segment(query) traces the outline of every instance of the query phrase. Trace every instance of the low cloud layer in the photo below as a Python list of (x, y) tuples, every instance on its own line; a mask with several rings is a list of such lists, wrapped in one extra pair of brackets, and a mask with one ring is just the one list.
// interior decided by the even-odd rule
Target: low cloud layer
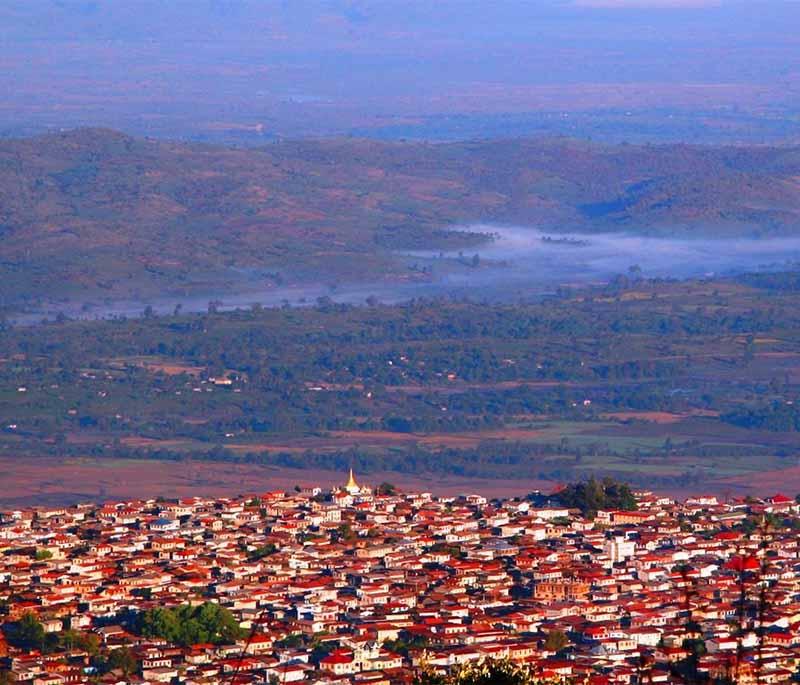
[(573, 5), (581, 7), (594, 8), (633, 9), (660, 9), (677, 8), (675, 9), (718, 7), (722, 5), (722, 0), (574, 0)]
[[(397, 254), (416, 270), (423, 267), (429, 271), (429, 279), (400, 282), (385, 281), (340, 283), (335, 287), (324, 283), (284, 286), (265, 290), (254, 287), (254, 279), (243, 277), (237, 290), (235, 284), (227, 293), (212, 293), (179, 299), (184, 311), (204, 311), (210, 300), (218, 301), (221, 308), (246, 308), (255, 303), (270, 306), (314, 304), (320, 296), (339, 302), (363, 304), (370, 296), (387, 303), (407, 301), (413, 298), (450, 296), (509, 302), (533, 299), (565, 285), (574, 286), (606, 282), (620, 274), (634, 274), (646, 278), (688, 278), (731, 275), (742, 272), (796, 268), (800, 265), (800, 238), (762, 239), (674, 239), (625, 234), (577, 234), (569, 236), (543, 233), (528, 227), (514, 227), (480, 224), (456, 227), (461, 230), (496, 234), (495, 242), (464, 252), (416, 251)], [(35, 323), (60, 311), (72, 317), (91, 318), (117, 315), (138, 316), (148, 304), (158, 313), (170, 313), (179, 301), (173, 297), (144, 301), (124, 301), (86, 306), (76, 302), (53, 310), (32, 311), (15, 319), (18, 323)]]
[(564, 236), (546, 234), (530, 228), (479, 226), (470, 229), (485, 232), (494, 232), (498, 237), (494, 244), (479, 253), (482, 257), (505, 262), (510, 273), (530, 273), (530, 277), (551, 283), (566, 279), (588, 280), (607, 278), (626, 271), (633, 265), (641, 267), (644, 276), (663, 277), (692, 277), (740, 272), (745, 270), (784, 268), (800, 261), (800, 238), (752, 239), (687, 239), (652, 237), (628, 234), (604, 234)]

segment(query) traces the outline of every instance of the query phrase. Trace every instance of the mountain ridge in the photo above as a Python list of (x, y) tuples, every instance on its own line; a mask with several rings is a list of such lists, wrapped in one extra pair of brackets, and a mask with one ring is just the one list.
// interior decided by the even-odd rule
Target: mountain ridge
[(232, 281), (237, 270), (268, 270), (296, 280), (333, 281), (367, 275), (402, 276), (404, 271), (393, 250), (473, 246), (476, 240), (450, 229), (469, 223), (523, 224), (554, 232), (630, 231), (661, 235), (774, 236), (800, 233), (800, 148), (760, 146), (613, 145), (558, 138), (535, 138), (447, 143), (405, 143), (346, 138), (286, 141), (245, 149), (133, 137), (110, 129), (86, 128), (31, 138), (0, 140), (0, 276), (7, 285), (3, 295), (5, 305), (60, 293), (122, 297), (172, 288), (189, 292), (200, 283)]

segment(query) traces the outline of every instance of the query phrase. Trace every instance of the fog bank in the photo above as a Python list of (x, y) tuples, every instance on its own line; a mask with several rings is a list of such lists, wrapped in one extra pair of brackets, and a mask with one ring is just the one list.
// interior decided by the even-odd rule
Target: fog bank
[[(60, 312), (72, 318), (102, 318), (112, 316), (139, 316), (148, 306), (157, 314), (171, 313), (178, 304), (184, 312), (206, 311), (210, 301), (215, 301), (219, 309), (245, 308), (257, 304), (264, 306), (305, 306), (315, 304), (319, 298), (330, 298), (333, 302), (362, 304), (370, 297), (389, 304), (421, 297), (466, 297), (477, 300), (509, 302), (534, 299), (562, 287), (606, 282), (620, 274), (632, 274), (646, 278), (690, 278), (732, 275), (743, 272), (797, 268), (800, 263), (800, 238), (750, 239), (678, 239), (627, 234), (548, 234), (533, 228), (472, 224), (454, 228), (495, 235), (493, 242), (463, 252), (417, 251), (398, 251), (395, 256), (417, 276), (417, 280), (360, 281), (355, 272), (351, 281), (338, 284), (295, 284), (265, 288), (259, 274), (241, 275), (240, 280), (230, 291), (202, 293), (189, 297), (168, 296), (129, 301), (54, 304), (17, 316), (15, 322), (23, 324), (37, 323), (44, 317), (52, 318)], [(291, 279), (291, 269), (284, 272)]]
[[(683, 239), (643, 236), (623, 233), (611, 234), (551, 234), (524, 227), (502, 227), (481, 224), (467, 226), (464, 230), (494, 233), (497, 239), (490, 245), (478, 251), (479, 259), (503, 264), (498, 270), (478, 270), (478, 274), (454, 274), (447, 279), (454, 283), (473, 278), (490, 283), (500, 281), (554, 286), (568, 281), (577, 284), (609, 279), (637, 266), (645, 278), (683, 278), (726, 275), (752, 270), (781, 269), (790, 268), (800, 263), (800, 238), (751, 239), (741, 238), (695, 238)], [(452, 258), (458, 255), (449, 253), (444, 256)]]

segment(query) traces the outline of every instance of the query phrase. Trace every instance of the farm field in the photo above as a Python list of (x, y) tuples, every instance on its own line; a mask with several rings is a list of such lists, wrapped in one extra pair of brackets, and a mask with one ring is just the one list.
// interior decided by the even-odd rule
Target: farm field
[[(66, 484), (85, 482), (93, 492), (125, 486), (103, 460), (126, 472), (129, 464), (148, 460), (156, 474), (172, 474), (164, 484), (181, 489), (181, 478), (247, 490), (253, 480), (299, 469), (339, 475), (352, 465), (367, 478), (388, 472), (405, 479), (477, 479), (481, 482), (560, 483), (595, 474), (622, 478), (637, 486), (673, 491), (696, 489), (748, 490), (751, 478), (792, 485), (800, 449), (800, 292), (795, 272), (685, 282), (623, 277), (608, 285), (569, 290), (537, 302), (511, 305), (430, 300), (394, 305), (355, 306), (323, 302), (314, 307), (244, 310), (95, 321), (60, 321), (34, 327), (5, 327), (0, 334), (0, 456), (16, 464), (10, 483), (23, 468), (55, 468), (64, 480), (54, 490), (84, 492)], [(90, 458), (91, 474), (74, 481), (62, 465), (75, 458)]]
[[(89, 502), (165, 497), (218, 496), (236, 496), (242, 494), (257, 494), (276, 489), (292, 490), (295, 486), (314, 485), (329, 487), (342, 484), (345, 473), (322, 469), (299, 469), (249, 464), (151, 462), (147, 460), (101, 459), (88, 457), (21, 459), (2, 457), (0, 463), (4, 476), (0, 483), (0, 507), (43, 505), (61, 505), (84, 501)], [(442, 495), (455, 495), (475, 491), (494, 497), (516, 496), (523, 491), (551, 490), (554, 483), (533, 479), (498, 479), (487, 482), (480, 479), (426, 474), (416, 476), (389, 472), (375, 472), (360, 480), (376, 485), (386, 481), (408, 491), (429, 491)]]
[[(261, 493), (274, 489), (292, 490), (295, 486), (316, 485), (328, 487), (342, 484), (345, 473), (337, 470), (292, 468), (255, 464), (236, 464), (209, 462), (153, 462), (149, 460), (88, 457), (1, 457), (0, 466), (4, 475), (0, 483), (0, 506), (8, 508), (36, 505), (63, 505), (77, 502), (200, 496), (232, 496)], [(479, 478), (429, 473), (411, 474), (392, 471), (375, 471), (359, 476), (359, 481), (374, 485), (387, 481), (407, 491), (428, 491), (444, 496), (477, 492), (490, 497), (513, 497), (537, 490), (547, 493), (558, 487), (560, 482), (525, 475), (515, 478)], [(682, 497), (701, 492), (725, 497), (772, 492), (800, 492), (800, 466), (753, 471), (751, 464), (732, 461), (698, 485), (685, 486), (657, 484), (651, 489), (671, 496)], [(627, 473), (667, 473), (665, 469), (656, 465), (629, 464)], [(626, 477), (625, 464), (613, 464), (615, 472)], [(686, 465), (676, 462), (672, 471), (679, 472)], [(601, 464), (600, 468), (591, 472), (604, 472)]]

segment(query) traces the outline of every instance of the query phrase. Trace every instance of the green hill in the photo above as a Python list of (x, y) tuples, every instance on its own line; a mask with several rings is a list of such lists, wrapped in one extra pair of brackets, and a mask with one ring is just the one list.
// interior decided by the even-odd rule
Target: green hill
[(444, 144), (392, 143), (350, 139), (275, 143), (259, 149), (234, 149), (133, 138), (110, 130), (82, 129), (37, 138), (0, 140), (0, 275), (3, 303), (7, 305), (42, 297), (103, 295), (118, 298), (158, 292), (189, 293), (203, 287), (236, 288), (236, 279), (249, 270), (281, 272), (282, 278), (296, 281), (388, 277), (402, 273), (393, 249), (463, 247), (478, 239), (449, 230), (462, 221), (522, 223), (549, 230), (592, 231), (623, 230), (662, 234), (775, 235), (795, 233), (800, 225), (800, 148), (597, 145), (569, 140), (515, 140)]

